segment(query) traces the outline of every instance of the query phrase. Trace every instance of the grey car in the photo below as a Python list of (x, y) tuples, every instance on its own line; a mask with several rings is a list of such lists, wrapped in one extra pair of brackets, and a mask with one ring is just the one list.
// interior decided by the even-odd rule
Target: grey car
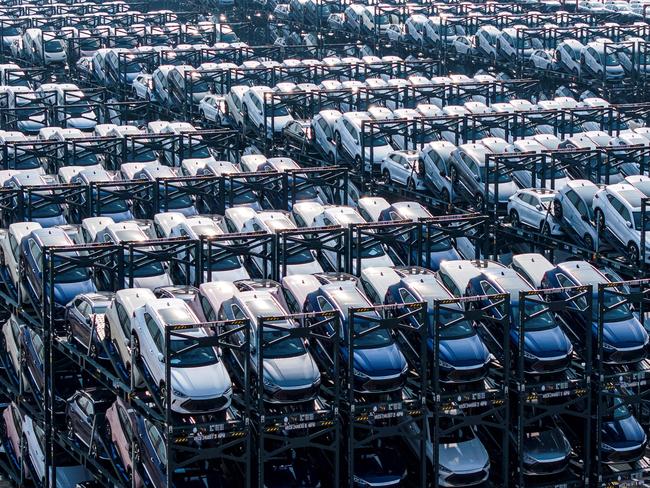
[[(268, 322), (275, 327), (291, 328), (297, 326), (293, 321), (278, 318), (289, 315), (271, 294), (257, 291), (242, 291), (222, 303), (219, 313), (219, 319), (232, 320), (249, 319), (251, 323), (250, 365), (254, 375), (259, 375), (259, 360), (263, 361), (263, 378), (264, 397), (267, 402), (277, 404), (309, 401), (315, 398), (319, 391), (321, 378), (317, 365), (301, 339), (297, 337), (292, 337), (282, 340), (278, 340), (287, 335), (274, 328), (264, 330), (262, 339), (269, 344), (264, 347), (264, 351), (259, 350), (260, 342), (258, 336), (260, 319), (266, 317), (276, 317), (276, 320)], [(244, 359), (239, 351), (232, 354), (233, 364), (230, 370), (240, 372)], [(235, 339), (241, 344), (244, 340), (243, 333), (238, 333)]]
[[(453, 186), (456, 191), (461, 190), (465, 192), (476, 209), (483, 209), (488, 199), (493, 201), (497, 192), (498, 198), (497, 206), (505, 208), (509, 198), (519, 189), (508, 173), (489, 171), (486, 162), (487, 156), (493, 152), (481, 143), (461, 144), (452, 154), (449, 171)], [(487, 199), (485, 193), (486, 187), (486, 178), (489, 185)]]

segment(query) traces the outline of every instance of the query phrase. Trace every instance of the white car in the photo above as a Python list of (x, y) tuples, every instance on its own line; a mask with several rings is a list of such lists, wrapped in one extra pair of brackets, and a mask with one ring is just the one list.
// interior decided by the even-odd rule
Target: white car
[(513, 227), (524, 225), (535, 229), (546, 235), (562, 235), (563, 233), (559, 224), (551, 212), (551, 207), (557, 192), (546, 189), (524, 189), (518, 191), (510, 197), (507, 206), (507, 212)]
[(401, 24), (389, 24), (386, 29), (385, 33), (389, 40), (393, 42), (398, 42), (402, 39), (403, 35), (403, 30)]
[[(384, 158), (394, 149), (382, 134), (372, 137), (368, 134), (365, 150), (362, 157), (361, 137), (361, 133), (363, 122), (372, 120), (370, 115), (366, 112), (347, 112), (336, 120), (334, 128), (334, 138), (336, 143), (337, 151), (340, 157), (342, 152), (346, 153), (352, 158), (359, 169), (364, 165), (366, 170), (370, 170), (373, 165), (379, 165)], [(373, 145), (373, 157), (372, 161), (367, 161), (370, 157), (370, 146)]]
[(390, 153), (381, 163), (381, 172), (385, 182), (389, 184), (393, 182), (406, 186), (409, 190), (425, 190), (424, 180), (418, 151), (410, 150), (403, 150)]
[(225, 101), (224, 97), (218, 95), (210, 94), (203, 97), (199, 103), (199, 110), (200, 116), (208, 121), (215, 123), (217, 125), (221, 125), (222, 117), (225, 112)]
[[(184, 300), (162, 298), (147, 302), (144, 306), (135, 310), (133, 337), (135, 352), (142, 360), (154, 383), (159, 389), (164, 400), (168, 386), (171, 400), (170, 406), (173, 411), (186, 414), (206, 413), (224, 410), (230, 405), (232, 394), (232, 383), (226, 368), (215, 347), (194, 342), (191, 338), (201, 339), (209, 336), (208, 330), (199, 327), (183, 329), (183, 338), (176, 336), (170, 337), (171, 344), (165, 345), (165, 330), (166, 326), (200, 324), (199, 320)], [(171, 385), (165, 385), (165, 361), (170, 361), (171, 375)], [(169, 350), (178, 353), (173, 358), (165, 357)]]
[[(619, 243), (626, 249), (628, 259), (634, 263), (638, 262), (640, 257), (641, 233), (643, 225), (641, 207), (645, 194), (633, 186), (626, 183), (621, 183), (607, 186), (596, 193), (592, 203), (596, 225), (598, 233), (613, 243)], [(646, 262), (650, 256), (650, 238), (645, 243), (645, 256)], [(646, 232), (650, 224), (646, 223)]]
[(136, 76), (132, 84), (132, 88), (134, 97), (139, 99), (146, 100), (155, 100), (156, 98), (154, 90), (153, 79), (151, 74), (147, 74), (143, 73)]
[(535, 49), (532, 53), (529, 58), (530, 64), (535, 68), (545, 70), (552, 70), (555, 66), (555, 62), (553, 56), (553, 52), (549, 50), (539, 49)]

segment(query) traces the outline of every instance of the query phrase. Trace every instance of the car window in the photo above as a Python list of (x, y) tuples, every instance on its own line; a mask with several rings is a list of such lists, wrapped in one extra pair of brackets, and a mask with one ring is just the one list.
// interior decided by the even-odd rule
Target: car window
[(468, 168), (474, 175), (479, 176), (480, 176), (480, 172), (478, 166), (473, 159), (463, 154), (463, 158)]
[(214, 309), (207, 298), (203, 296), (200, 296), (199, 300), (200, 300), (202, 310), (203, 310), (205, 316), (208, 321), (215, 321), (217, 320)]
[(238, 305), (233, 304), (232, 306), (231, 304), (231, 309), (235, 320), (245, 319), (247, 317)]
[(151, 443), (154, 447), (157, 455), (161, 463), (164, 464), (166, 463), (166, 458), (165, 443), (157, 428), (151, 423), (147, 423), (147, 427), (146, 429), (151, 441)]
[(302, 308), (298, 303), (293, 293), (286, 289), (283, 289), (283, 294), (288, 305), (290, 309), (298, 313), (302, 312)]
[(41, 339), (39, 335), (37, 334), (32, 334), (32, 343), (37, 356), (42, 362), (43, 359), (43, 344)]
[[(576, 286), (567, 276), (561, 273), (557, 273), (556, 276), (558, 284), (561, 288), (567, 288)], [(583, 296), (574, 301), (576, 307), (581, 310), (585, 310), (588, 305), (586, 298)], [(571, 295), (575, 294), (575, 292), (570, 292)]]
[(9, 241), (10, 247), (14, 256), (17, 257), (19, 256), (19, 246), (13, 234), (9, 234)]
[(92, 310), (90, 306), (87, 302), (82, 300), (77, 306), (77, 308), (82, 315), (87, 316), (91, 313), (92, 313)]
[(37, 244), (33, 239), (30, 239), (29, 243), (29, 247), (34, 260), (38, 268), (39, 269), (40, 269), (41, 261), (41, 252), (40, 248)]
[(327, 299), (323, 296), (318, 296), (317, 299), (318, 305), (321, 311), (329, 311), (334, 310), (334, 308)]
[(573, 190), (569, 190), (566, 194), (566, 196), (571, 203), (577, 208), (578, 204), (580, 200), (579, 196)]
[(121, 303), (116, 302), (116, 309), (120, 325), (126, 337), (130, 337), (130, 321), (125, 309)]
[(486, 281), (481, 281), (480, 283), (484, 294), (487, 295), (492, 295), (499, 294), (499, 292), (496, 288)]
[(91, 416), (93, 413), (93, 407), (92, 403), (88, 398), (84, 396), (80, 396), (77, 400), (77, 403), (79, 407), (87, 416)]
[(417, 302), (416, 298), (406, 289), (404, 288), (400, 288), (399, 290), (399, 294), (401, 299), (403, 303), (413, 303)]
[(118, 416), (124, 432), (125, 436), (127, 440), (131, 439), (132, 435), (132, 428), (130, 420), (127, 412), (122, 408), (118, 406), (117, 412), (118, 410)]
[(162, 333), (159, 326), (153, 319), (150, 315), (145, 313), (144, 315), (145, 323), (157, 348), (159, 352), (163, 352), (163, 346), (164, 348)]
[(460, 291), (453, 281), (451, 280), (449, 276), (445, 274), (439, 273), (439, 276), (445, 286), (453, 295), (458, 296), (462, 295)]

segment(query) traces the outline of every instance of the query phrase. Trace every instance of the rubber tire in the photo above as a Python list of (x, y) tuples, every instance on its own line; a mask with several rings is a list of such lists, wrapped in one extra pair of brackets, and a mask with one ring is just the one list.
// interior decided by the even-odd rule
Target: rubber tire
[(521, 225), (520, 219), (517, 211), (515, 210), (511, 210), (510, 214), (510, 218), (511, 226), (515, 228), (519, 228)]
[(634, 243), (630, 242), (627, 247), (628, 257), (631, 263), (635, 264), (639, 263), (640, 258), (640, 254), (638, 246)]
[(585, 245), (589, 250), (594, 251), (596, 250), (595, 247), (593, 239), (589, 235), (585, 235), (583, 238)]
[(540, 233), (544, 236), (550, 237), (551, 235), (551, 231), (550, 226), (548, 222), (544, 221), (540, 226)]
[(596, 223), (596, 229), (599, 235), (601, 235), (605, 232), (606, 224), (603, 212), (599, 209), (594, 210), (594, 215)]
[(563, 216), (563, 210), (561, 202), (557, 200), (554, 200), (553, 205), (553, 213), (556, 219), (561, 220), (562, 220)]
[(485, 207), (485, 201), (483, 195), (479, 193), (477, 193), (474, 199), (475, 203), (475, 207), (477, 211), (483, 211)]
[(458, 181), (458, 175), (456, 170), (454, 166), (450, 166), (449, 173), (450, 180), (453, 186), (457, 185)]
[(409, 178), (407, 181), (407, 189), (414, 192), (416, 191), (416, 187), (415, 183), (412, 178)]
[(389, 171), (386, 169), (385, 169), (382, 174), (383, 178), (385, 184), (390, 185), (392, 182)]

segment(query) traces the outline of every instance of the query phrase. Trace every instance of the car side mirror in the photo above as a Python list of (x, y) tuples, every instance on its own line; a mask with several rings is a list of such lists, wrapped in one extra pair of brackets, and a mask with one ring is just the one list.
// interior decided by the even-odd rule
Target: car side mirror
[(539, 211), (543, 210), (543, 207), (542, 206), (538, 204), (535, 208)]
[(626, 221), (626, 224), (628, 228), (632, 228), (632, 223), (630, 221)]
[(159, 362), (164, 363), (165, 361), (165, 357), (161, 352), (160, 354), (159, 352), (158, 357)]

